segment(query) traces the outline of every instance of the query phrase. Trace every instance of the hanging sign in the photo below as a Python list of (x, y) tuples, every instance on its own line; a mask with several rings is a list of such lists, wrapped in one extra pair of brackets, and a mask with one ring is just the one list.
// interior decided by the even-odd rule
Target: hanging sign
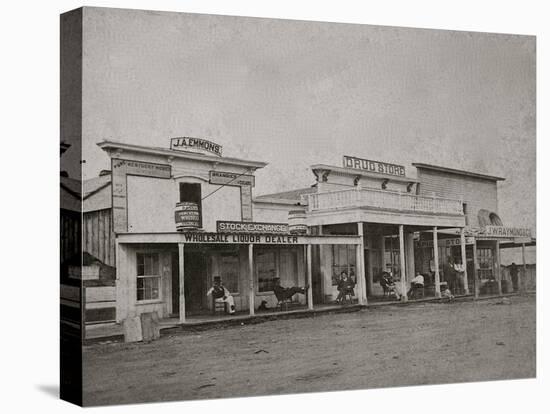
[(170, 149), (179, 151), (183, 151), (196, 150), (209, 152), (221, 157), (222, 155), (222, 146), (213, 142), (201, 138), (185, 137), (178, 137), (170, 139)]
[(210, 184), (224, 185), (235, 186), (254, 186), (255, 182), (253, 175), (242, 174), (238, 173), (213, 170), (211, 170), (209, 174), (209, 180)]
[(343, 164), (345, 168), (351, 168), (371, 172), (389, 175), (400, 176), (405, 176), (405, 167), (400, 165), (364, 159), (356, 157), (344, 155), (343, 160)]
[(180, 202), (176, 204), (175, 213), (176, 230), (183, 231), (191, 229), (199, 229), (201, 220), (201, 215), (198, 203), (194, 202)]
[(217, 232), (222, 233), (242, 233), (285, 234), (289, 234), (289, 225), (285, 223), (274, 223), (252, 222), (224, 221), (217, 221)]
[[(461, 246), (461, 238), (450, 238), (448, 239), (438, 239), (438, 246), (440, 247)], [(433, 240), (420, 240), (418, 243), (419, 247), (433, 247)], [(470, 245), (474, 243), (474, 237), (468, 236), (465, 239), (465, 244)]]

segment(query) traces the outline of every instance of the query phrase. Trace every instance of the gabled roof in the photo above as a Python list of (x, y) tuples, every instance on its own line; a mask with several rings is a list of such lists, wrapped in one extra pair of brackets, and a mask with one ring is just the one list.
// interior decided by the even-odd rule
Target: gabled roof
[(60, 177), (60, 186), (66, 190), (69, 194), (73, 195), (78, 198), (80, 198), (82, 187), (82, 182), (79, 180), (67, 177), (61, 176)]
[(85, 199), (107, 186), (111, 184), (111, 175), (110, 174), (106, 175), (100, 176), (90, 179), (84, 181), (82, 186), (83, 198)]
[(494, 181), (502, 181), (506, 178), (484, 174), (462, 170), (439, 166), (429, 164), (419, 163), (411, 163), (418, 169), (423, 169), (454, 174), (458, 175), (467, 176), (489, 180)]

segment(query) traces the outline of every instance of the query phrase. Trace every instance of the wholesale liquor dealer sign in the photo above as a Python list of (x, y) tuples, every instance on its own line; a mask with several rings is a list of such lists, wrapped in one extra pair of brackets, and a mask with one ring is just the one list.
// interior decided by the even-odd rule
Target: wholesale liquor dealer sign
[(405, 176), (405, 167), (400, 165), (370, 160), (349, 156), (344, 155), (343, 160), (343, 164), (345, 168), (351, 168), (371, 172), (390, 175), (401, 176)]
[(182, 151), (195, 150), (206, 151), (214, 154), (221, 157), (222, 155), (222, 146), (213, 142), (201, 138), (185, 137), (178, 137), (176, 138), (171, 138), (170, 143), (170, 149), (175, 150)]
[(298, 236), (292, 235), (268, 234), (254, 234), (232, 233), (194, 233), (184, 233), (184, 241), (188, 243), (211, 243), (234, 244), (241, 244), (245, 243), (256, 244), (297, 244), (301, 241)]

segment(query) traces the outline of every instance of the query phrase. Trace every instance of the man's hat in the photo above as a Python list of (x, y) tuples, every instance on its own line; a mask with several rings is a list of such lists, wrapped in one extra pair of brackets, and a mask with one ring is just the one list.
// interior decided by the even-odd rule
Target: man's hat
[(219, 276), (214, 276), (214, 282), (219, 281), (217, 282), (221, 281), (221, 277)]

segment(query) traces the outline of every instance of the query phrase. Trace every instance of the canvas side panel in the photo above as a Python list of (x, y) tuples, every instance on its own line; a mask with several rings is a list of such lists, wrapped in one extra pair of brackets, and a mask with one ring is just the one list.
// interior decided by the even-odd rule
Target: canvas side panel
[(82, 139), (82, 9), (77, 9), (60, 15), (60, 131), (61, 147), (60, 170), (60, 395), (61, 399), (82, 406), (82, 351), (83, 317), (82, 301), (84, 296), (81, 277), (82, 261), (82, 187), (81, 179)]

